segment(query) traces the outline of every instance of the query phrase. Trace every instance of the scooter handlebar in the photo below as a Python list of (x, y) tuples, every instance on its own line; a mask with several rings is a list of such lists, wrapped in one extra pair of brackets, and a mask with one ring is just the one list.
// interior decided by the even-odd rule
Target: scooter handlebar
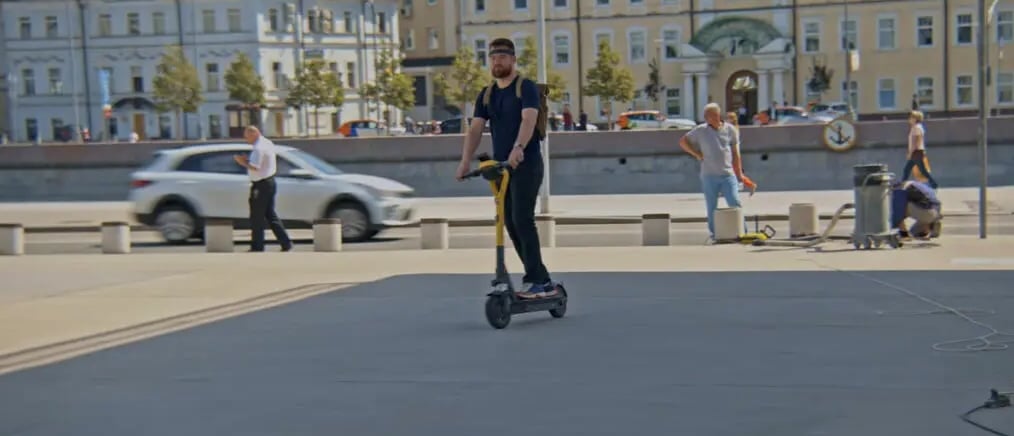
[[(463, 176), (463, 179), (468, 179), (480, 176), (489, 171), (496, 171), (498, 172), (505, 169), (510, 168), (508, 162), (504, 161), (499, 161), (491, 165), (487, 165), (471, 171), (467, 173)], [(477, 158), (481, 162), (485, 162), (492, 159), (487, 154), (483, 153)]]

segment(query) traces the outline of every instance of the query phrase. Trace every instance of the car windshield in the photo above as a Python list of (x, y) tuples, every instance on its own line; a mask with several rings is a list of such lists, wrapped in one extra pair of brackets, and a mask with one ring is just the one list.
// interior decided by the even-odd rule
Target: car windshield
[(299, 159), (305, 162), (321, 173), (331, 175), (343, 174), (340, 170), (323, 160), (313, 155), (300, 150), (291, 150), (290, 153)]

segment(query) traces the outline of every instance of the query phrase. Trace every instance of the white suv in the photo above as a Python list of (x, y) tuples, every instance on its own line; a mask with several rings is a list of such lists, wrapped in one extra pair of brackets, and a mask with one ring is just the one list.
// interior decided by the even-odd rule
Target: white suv
[[(153, 160), (132, 175), (129, 199), (133, 204), (135, 217), (140, 223), (157, 228), (167, 243), (182, 243), (190, 239), (203, 237), (203, 220), (221, 218), (232, 220), (236, 228), (249, 229), (249, 179), (245, 170), (234, 161), (235, 154), (249, 154), (252, 146), (242, 143), (225, 144), (192, 146), (157, 151)], [(344, 173), (317, 157), (293, 147), (277, 145), (278, 157), (276, 211), (288, 228), (310, 228), (314, 220), (320, 218), (337, 218), (341, 220), (343, 240), (354, 242), (368, 240), (387, 227), (414, 223), (414, 208), (413, 189), (396, 181), (374, 176)]]

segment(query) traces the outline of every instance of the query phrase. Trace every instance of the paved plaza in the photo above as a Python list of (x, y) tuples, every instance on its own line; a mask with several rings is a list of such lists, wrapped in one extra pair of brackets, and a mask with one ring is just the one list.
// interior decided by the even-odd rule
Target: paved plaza
[[(506, 330), (492, 330), (483, 319), (482, 305), (493, 264), (490, 250), (407, 251), (340, 253), (61, 255), (4, 258), (0, 274), (11, 278), (0, 297), (0, 434), (35, 435), (135, 434), (156, 435), (297, 435), (320, 434), (389, 435), (606, 435), (629, 434), (729, 435), (973, 435), (987, 434), (959, 420), (957, 415), (985, 401), (990, 388), (1014, 391), (1013, 349), (973, 352), (946, 351), (993, 342), (1014, 341), (1014, 336), (987, 335), (993, 331), (1013, 333), (1014, 238), (953, 238), (861, 253), (832, 242), (816, 250), (743, 246), (566, 248), (546, 249), (547, 264), (572, 295), (565, 318), (553, 319), (546, 313), (518, 314)], [(975, 420), (1004, 432), (1014, 431), (1014, 408), (977, 413)], [(953, 308), (983, 324), (979, 326), (943, 309)]]

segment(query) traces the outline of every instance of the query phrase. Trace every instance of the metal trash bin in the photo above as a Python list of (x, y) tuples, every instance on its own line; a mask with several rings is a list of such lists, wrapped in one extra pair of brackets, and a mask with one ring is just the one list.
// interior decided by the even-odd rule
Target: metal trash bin
[(891, 209), (891, 183), (894, 177), (893, 173), (887, 172), (887, 164), (865, 164), (853, 166), (854, 201), (855, 211), (854, 230), (851, 238), (854, 246), (857, 250), (862, 246), (867, 249), (874, 247), (879, 248), (884, 242), (888, 242), (893, 248), (898, 246), (897, 234), (892, 231)]

